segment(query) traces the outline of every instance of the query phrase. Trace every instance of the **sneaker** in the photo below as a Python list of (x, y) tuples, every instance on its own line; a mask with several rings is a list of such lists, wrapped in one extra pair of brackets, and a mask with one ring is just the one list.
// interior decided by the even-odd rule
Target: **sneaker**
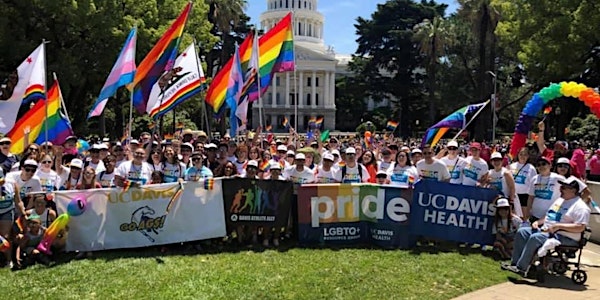
[(516, 266), (512, 265), (505, 267), (505, 270), (510, 271), (521, 276), (525, 278), (527, 278), (527, 272), (521, 270)]
[(501, 269), (506, 270), (511, 267), (515, 265), (512, 265), (510, 261), (506, 262), (502, 262), (501, 265)]
[(7, 268), (12, 269), (14, 266), (13, 262), (11, 260), (6, 266)]

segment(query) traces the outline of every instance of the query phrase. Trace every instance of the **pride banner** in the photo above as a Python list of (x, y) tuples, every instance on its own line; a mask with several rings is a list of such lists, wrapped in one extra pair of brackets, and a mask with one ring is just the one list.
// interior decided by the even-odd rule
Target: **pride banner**
[(293, 187), (292, 182), (288, 181), (270, 180), (257, 180), (241, 178), (236, 178), (232, 179), (223, 179), (223, 197), (225, 205), (225, 217), (227, 221), (228, 232), (238, 226), (246, 225), (257, 226), (274, 226), (283, 227), (287, 225), (290, 208)]
[(216, 179), (212, 189), (206, 189), (203, 182), (186, 182), (182, 194), (174, 202), (167, 214), (166, 209), (179, 184), (177, 183), (144, 186), (124, 191), (120, 188), (65, 191), (56, 192), (57, 213), (61, 214), (66, 212), (70, 202), (81, 197), (86, 200), (86, 205), (80, 214), (70, 218), (66, 250), (94, 251), (108, 249), (133, 248), (200, 240), (221, 237), (226, 235), (223, 207), (223, 197), (220, 180)]
[(366, 184), (322, 184), (320, 185), (302, 185), (298, 190), (298, 200), (299, 240), (300, 244), (343, 245), (368, 243), (388, 248), (409, 248), (415, 243), (409, 233), (409, 216), (411, 212), (411, 201), (412, 195), (410, 190), (395, 187)]
[(491, 232), (495, 211), (493, 202), (498, 194), (496, 190), (423, 180), (415, 184), (412, 205), (410, 230), (411, 234), (451, 241), (489, 245), (493, 244), (494, 238)]

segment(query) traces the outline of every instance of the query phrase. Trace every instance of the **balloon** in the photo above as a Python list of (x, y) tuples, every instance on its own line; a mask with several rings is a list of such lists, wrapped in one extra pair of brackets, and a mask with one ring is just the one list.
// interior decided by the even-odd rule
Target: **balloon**
[(373, 135), (372, 134), (370, 131), (366, 131), (364, 135), (366, 139), (367, 138), (369, 138)]
[(90, 148), (90, 146), (88, 142), (84, 140), (80, 139), (79, 139), (77, 143), (77, 151), (81, 154), (84, 152), (89, 150)]
[(51, 250), (51, 246), (53, 242), (58, 236), (60, 232), (65, 230), (69, 222), (70, 218), (68, 214), (62, 214), (52, 222), (52, 223), (46, 230), (40, 242), (36, 248), (41, 252), (48, 255), (52, 254)]
[(527, 134), (521, 133), (515, 133), (512, 140), (510, 148), (510, 155), (513, 159), (517, 159), (516, 158), (520, 149), (526, 144)]
[(81, 197), (76, 197), (76, 198), (70, 201), (67, 206), (67, 212), (69, 216), (78, 216), (84, 213), (87, 206), (87, 202), (85, 198)]

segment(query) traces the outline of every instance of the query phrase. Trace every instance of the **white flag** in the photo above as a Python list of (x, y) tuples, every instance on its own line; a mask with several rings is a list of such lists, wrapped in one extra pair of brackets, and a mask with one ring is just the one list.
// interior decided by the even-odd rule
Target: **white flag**
[(244, 87), (242, 93), (243, 93), (238, 104), (236, 112), (236, 117), (240, 120), (241, 124), (238, 130), (245, 130), (247, 123), (247, 116), (249, 100), (248, 93), (250, 86), (258, 81), (259, 59), (259, 45), (258, 36), (254, 34), (251, 57), (249, 62), (248, 67), (244, 76)]
[(41, 44), (29, 55), (17, 69), (15, 74), (10, 75), (6, 86), (2, 86), (2, 92), (7, 94), (7, 90), (12, 89), (12, 94), (8, 95), (0, 95), (3, 99), (7, 96), (7, 100), (0, 100), (0, 133), (6, 134), (12, 129), (16, 121), (17, 115), (21, 105), (24, 99), (30, 101), (45, 98), (45, 56), (44, 45)]
[(204, 89), (206, 80), (202, 68), (198, 63), (196, 48), (193, 42), (177, 59), (173, 68), (169, 71), (164, 73), (152, 88), (147, 107), (147, 113), (154, 118), (158, 118), (171, 110), (176, 106)]

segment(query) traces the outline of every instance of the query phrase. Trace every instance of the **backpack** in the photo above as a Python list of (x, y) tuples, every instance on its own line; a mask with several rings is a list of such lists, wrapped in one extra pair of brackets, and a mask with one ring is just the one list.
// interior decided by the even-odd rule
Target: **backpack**
[[(363, 174), (362, 172), (363, 168), (362, 164), (357, 163), (359, 176), (360, 178), (361, 183), (362, 181)], [(348, 166), (344, 165), (341, 170), (342, 172), (342, 183), (344, 179), (347, 171), (347, 167)]]

